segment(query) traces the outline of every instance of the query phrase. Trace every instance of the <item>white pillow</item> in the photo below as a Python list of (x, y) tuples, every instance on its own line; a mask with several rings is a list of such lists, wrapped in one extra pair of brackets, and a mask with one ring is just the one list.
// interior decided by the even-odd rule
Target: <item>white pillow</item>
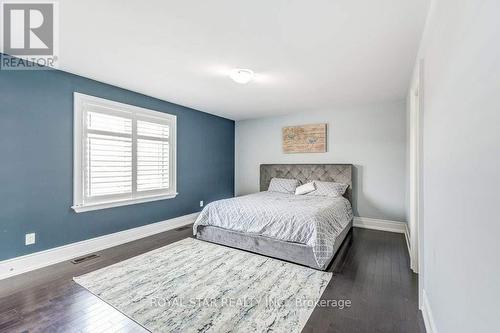
[(297, 187), (295, 191), (295, 195), (303, 195), (312, 192), (316, 190), (316, 186), (315, 186), (314, 182), (310, 182), (303, 185)]
[(269, 192), (273, 192), (288, 193), (293, 194), (299, 184), (299, 180), (294, 179), (272, 178), (268, 189)]
[(316, 185), (316, 190), (312, 192), (311, 192), (307, 195), (324, 196), (337, 197), (342, 196), (345, 192), (349, 185), (345, 184), (332, 182), (314, 181), (315, 187)]

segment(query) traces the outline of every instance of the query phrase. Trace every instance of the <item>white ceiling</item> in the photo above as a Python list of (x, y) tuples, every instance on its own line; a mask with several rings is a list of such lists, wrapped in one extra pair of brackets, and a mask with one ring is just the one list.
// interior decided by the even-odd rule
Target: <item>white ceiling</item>
[[(428, 0), (254, 0), (250, 1), (236, 0), (151, 0), (147, 1), (115, 0), (60, 0), (60, 69), (210, 113), (236, 120), (311, 110), (332, 108), (339, 105), (365, 104), (400, 99), (405, 97), (427, 10)], [(229, 70), (236, 68), (252, 68), (257, 74), (256, 80), (246, 85), (236, 84), (227, 77)]]

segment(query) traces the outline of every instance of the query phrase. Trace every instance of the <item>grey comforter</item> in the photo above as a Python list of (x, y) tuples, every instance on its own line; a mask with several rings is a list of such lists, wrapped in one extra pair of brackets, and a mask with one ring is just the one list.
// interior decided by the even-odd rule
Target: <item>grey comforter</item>
[(274, 192), (261, 192), (244, 196), (216, 201), (207, 205), (199, 215), (193, 227), (195, 236), (199, 225), (213, 226), (233, 231), (252, 234), (306, 245), (312, 247), (318, 267), (323, 267), (333, 255), (333, 247), (337, 237), (352, 219), (353, 215), (350, 203), (345, 197), (329, 197), (306, 195), (297, 195)]

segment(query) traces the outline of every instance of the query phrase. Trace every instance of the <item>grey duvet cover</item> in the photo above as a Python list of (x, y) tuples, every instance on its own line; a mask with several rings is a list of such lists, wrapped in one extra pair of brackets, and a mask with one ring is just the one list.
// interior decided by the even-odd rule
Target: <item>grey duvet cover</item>
[(199, 215), (193, 227), (195, 236), (199, 225), (214, 226), (228, 230), (262, 236), (305, 245), (312, 248), (318, 267), (323, 268), (333, 254), (334, 246), (337, 237), (351, 221), (353, 216), (351, 206), (348, 200), (343, 197), (328, 197), (308, 195), (298, 195), (273, 192), (262, 192), (244, 196), (216, 201), (207, 205)]

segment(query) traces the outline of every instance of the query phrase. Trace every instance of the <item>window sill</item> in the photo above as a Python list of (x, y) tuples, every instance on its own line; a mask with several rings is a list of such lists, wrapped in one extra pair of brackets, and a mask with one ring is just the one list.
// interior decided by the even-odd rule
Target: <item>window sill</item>
[(91, 211), (123, 206), (162, 200), (174, 198), (179, 194), (177, 193), (170, 194), (164, 194), (156, 196), (152, 196), (139, 198), (128, 199), (117, 201), (87, 204), (83, 205), (75, 205), (71, 207), (76, 213)]

